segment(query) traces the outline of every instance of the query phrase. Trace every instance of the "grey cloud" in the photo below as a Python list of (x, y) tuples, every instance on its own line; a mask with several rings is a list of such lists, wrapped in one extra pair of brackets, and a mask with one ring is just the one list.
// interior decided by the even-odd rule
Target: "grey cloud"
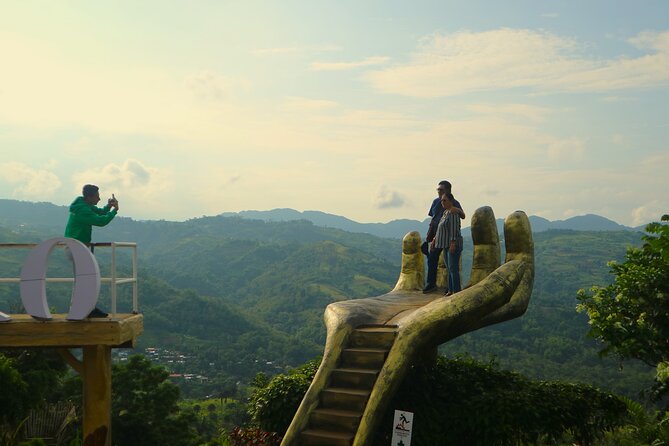
[(133, 183), (139, 184), (143, 185), (148, 184), (151, 178), (151, 173), (139, 162), (135, 160), (127, 160), (124, 167), (137, 182), (133, 181)]
[(405, 205), (405, 199), (398, 191), (392, 190), (387, 187), (383, 186), (378, 190), (374, 200), (375, 207), (379, 209), (399, 208)]

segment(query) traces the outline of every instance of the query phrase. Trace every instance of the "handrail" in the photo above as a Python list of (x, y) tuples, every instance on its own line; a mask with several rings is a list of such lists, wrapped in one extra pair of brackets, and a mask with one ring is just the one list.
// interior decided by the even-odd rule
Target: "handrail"
[[(106, 248), (110, 247), (112, 251), (111, 256), (111, 277), (101, 277), (101, 282), (111, 284), (111, 315), (117, 314), (117, 285), (132, 283), (133, 287), (132, 302), (132, 312), (136, 314), (139, 313), (138, 302), (137, 243), (133, 242), (97, 242), (88, 244), (92, 250), (96, 247)], [(132, 277), (118, 277), (116, 270), (116, 248), (132, 248)], [(6, 248), (13, 249), (25, 249), (37, 247), (38, 243), (0, 243), (0, 249)], [(62, 283), (74, 282), (74, 278), (51, 277), (46, 279), (47, 282)], [(0, 284), (5, 283), (20, 283), (21, 278), (0, 278)], [(63, 247), (66, 245), (60, 243), (56, 246)]]

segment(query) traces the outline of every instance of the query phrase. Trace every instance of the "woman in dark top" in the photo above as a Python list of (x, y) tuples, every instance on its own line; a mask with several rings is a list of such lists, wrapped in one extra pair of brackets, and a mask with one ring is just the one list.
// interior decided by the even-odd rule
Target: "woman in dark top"
[(463, 247), (463, 242), (461, 232), (461, 219), (458, 213), (454, 209), (454, 198), (452, 194), (448, 193), (441, 196), (441, 203), (444, 209), (444, 212), (438, 225), (435, 237), (433, 241), (435, 248), (442, 248), (444, 253), (444, 258), (445, 264), (448, 270), (448, 289), (444, 295), (448, 296), (461, 291), (460, 274), (459, 268), (461, 255)]

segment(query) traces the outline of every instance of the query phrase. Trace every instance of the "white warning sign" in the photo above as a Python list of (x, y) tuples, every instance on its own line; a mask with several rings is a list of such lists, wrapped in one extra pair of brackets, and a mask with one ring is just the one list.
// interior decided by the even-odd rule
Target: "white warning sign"
[(395, 410), (393, 426), (393, 434), (391, 442), (391, 446), (410, 446), (412, 433), (413, 421), (413, 413), (399, 410)]

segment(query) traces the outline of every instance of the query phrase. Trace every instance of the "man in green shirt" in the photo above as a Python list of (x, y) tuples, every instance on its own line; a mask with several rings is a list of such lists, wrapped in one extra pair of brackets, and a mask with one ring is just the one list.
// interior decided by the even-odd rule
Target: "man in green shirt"
[[(90, 244), (92, 236), (92, 226), (96, 226), (103, 227), (113, 220), (117, 213), (119, 208), (118, 202), (115, 197), (108, 200), (107, 205), (102, 208), (95, 206), (100, 202), (99, 188), (94, 185), (88, 184), (83, 187), (82, 196), (77, 197), (69, 207), (70, 213), (68, 222), (65, 231), (65, 237), (73, 238), (85, 244)], [(106, 317), (107, 313), (101, 310), (96, 307), (88, 317)], [(93, 245), (90, 250), (93, 251)]]

